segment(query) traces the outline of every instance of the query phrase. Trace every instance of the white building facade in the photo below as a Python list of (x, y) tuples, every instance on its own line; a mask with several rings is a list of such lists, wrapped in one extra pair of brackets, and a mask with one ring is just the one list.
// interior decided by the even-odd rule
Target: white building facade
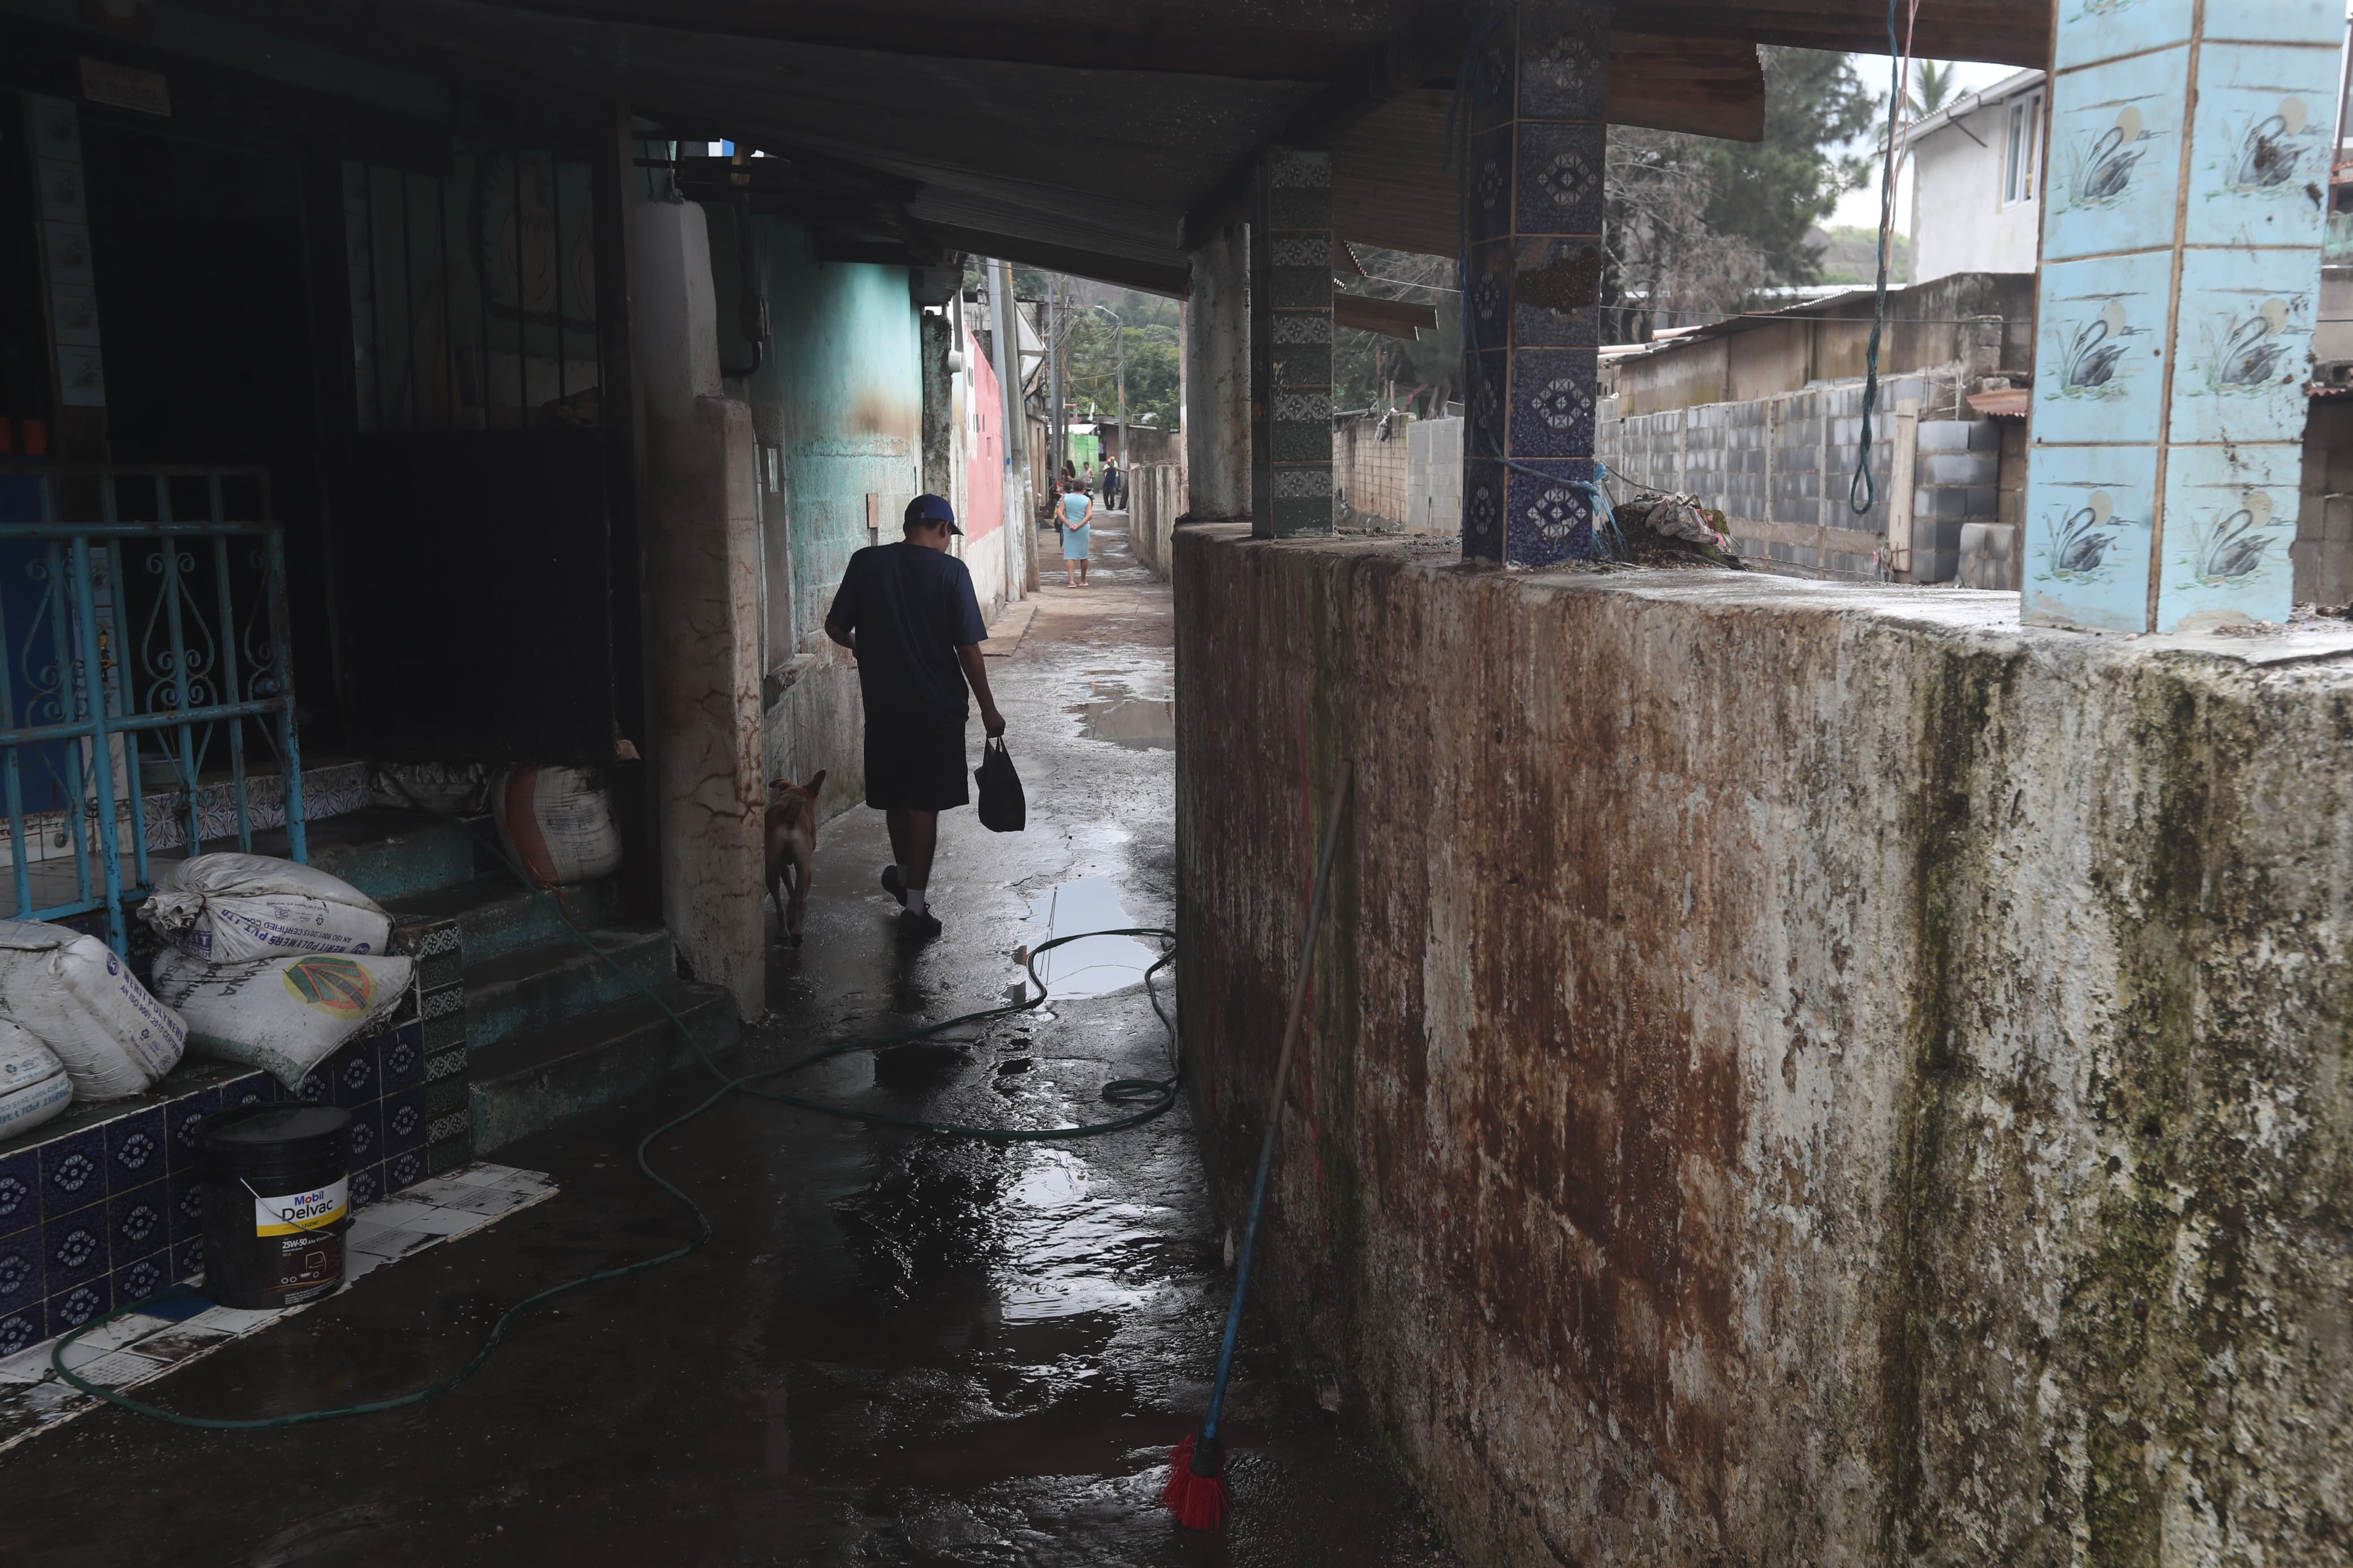
[(1959, 100), (1916, 124), (1906, 140), (1912, 163), (1912, 281), (1924, 282), (1962, 272), (2031, 273), (2037, 268), (2045, 92), (2042, 71), (2027, 69)]

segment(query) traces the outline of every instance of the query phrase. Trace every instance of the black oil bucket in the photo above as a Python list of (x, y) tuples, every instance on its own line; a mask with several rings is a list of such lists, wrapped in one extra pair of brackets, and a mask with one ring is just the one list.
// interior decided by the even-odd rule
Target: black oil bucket
[(199, 1133), (205, 1255), (204, 1292), (218, 1304), (241, 1309), (274, 1309), (289, 1306), (333, 1291), (344, 1280), (343, 1233), (348, 1224), (348, 1173), (352, 1115), (347, 1110), (322, 1106), (278, 1104), (250, 1107), (207, 1119)]

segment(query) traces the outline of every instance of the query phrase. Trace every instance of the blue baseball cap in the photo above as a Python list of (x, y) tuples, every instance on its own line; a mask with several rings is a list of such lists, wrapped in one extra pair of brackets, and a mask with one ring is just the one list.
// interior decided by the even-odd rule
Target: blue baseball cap
[(903, 528), (910, 530), (919, 525), (946, 524), (949, 533), (960, 536), (963, 531), (957, 524), (952, 504), (943, 497), (927, 493), (919, 495), (909, 503), (904, 512)]

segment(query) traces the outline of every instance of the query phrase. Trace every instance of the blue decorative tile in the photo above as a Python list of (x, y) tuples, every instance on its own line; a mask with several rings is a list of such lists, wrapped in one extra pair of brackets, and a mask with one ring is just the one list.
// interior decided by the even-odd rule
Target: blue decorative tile
[(37, 1148), (23, 1150), (0, 1158), (0, 1236), (37, 1224), (40, 1215), (39, 1154)]
[(1602, 117), (1608, 63), (1609, 11), (1547, 6), (1521, 12), (1518, 59), (1517, 113), (1525, 118), (1599, 121)]
[(2042, 268), (2031, 437), (2038, 445), (2138, 444), (2158, 439), (2164, 380), (2165, 338), (2173, 258), (2169, 249), (2093, 260), (2048, 264)]
[(1516, 163), (1514, 227), (1514, 235), (1598, 235), (1601, 232), (1604, 198), (1604, 130), (1603, 126), (1524, 121), (1513, 128)]
[(378, 1073), (383, 1093), (388, 1097), (398, 1090), (424, 1084), (426, 1076), (422, 1023), (406, 1025), (380, 1037), (378, 1044)]
[(133, 1113), (105, 1124), (110, 1191), (121, 1191), (162, 1178), (167, 1167), (165, 1107)]
[(220, 1089), (220, 1110), (228, 1110), (257, 1104), (275, 1103), (289, 1097), (274, 1078), (264, 1072), (254, 1072), (223, 1086)]
[(103, 1198), (108, 1191), (104, 1127), (91, 1127), (39, 1147), (43, 1217), (61, 1215)]
[(104, 1277), (53, 1292), (47, 1301), (48, 1327), (52, 1334), (62, 1333), (83, 1325), (111, 1311), (114, 1298), (110, 1280)]
[(1506, 467), (1499, 458), (1464, 458), (1465, 489), (1463, 502), (1463, 547), (1466, 559), (1502, 561), (1504, 543), (1504, 511), (1506, 497)]
[(353, 1167), (380, 1162), (384, 1153), (384, 1131), (381, 1101), (352, 1108), (353, 1121), (351, 1129), (350, 1163)]
[(1514, 563), (1538, 566), (1589, 557), (1591, 551), (1592, 504), (1590, 497), (1570, 481), (1592, 481), (1595, 466), (1591, 458), (1543, 460), (1514, 465), (1507, 482), (1508, 559)]
[(194, 1169), (201, 1154), (197, 1135), (204, 1119), (218, 1110), (223, 1101), (217, 1087), (176, 1100), (165, 1107), (169, 1168), (174, 1171), (184, 1168)]
[(383, 1181), (385, 1195), (396, 1194), (425, 1179), (428, 1173), (428, 1161), (426, 1152), (421, 1149), (397, 1154), (386, 1161), (383, 1168)]
[(286, 1096), (288, 1100), (312, 1105), (333, 1104), (333, 1074), (329, 1063), (321, 1063), (305, 1075), (299, 1086)]
[(2303, 461), (2303, 444), (2297, 440), (2274, 444), (2178, 447), (2169, 451), (2165, 483), (2164, 529), (2156, 629), (2161, 632), (2259, 621), (2284, 623), (2291, 611), (2293, 568), (2287, 552), (2295, 535)]
[(169, 1188), (167, 1182), (156, 1181), (129, 1192), (119, 1194), (109, 1200), (107, 1214), (110, 1256), (120, 1260), (135, 1258), (163, 1247), (167, 1243), (170, 1215)]
[(427, 1140), (427, 1120), (424, 1089), (418, 1088), (388, 1097), (383, 1101), (382, 1122), (386, 1155), (422, 1148)]
[(1498, 351), (1465, 357), (1465, 420), (1463, 435), (1465, 458), (1505, 456), (1508, 429), (1510, 355)]
[(2188, 250), (2183, 256), (2168, 437), (2173, 443), (2301, 442), (2307, 416), (2306, 389), (2319, 280), (2318, 255), (2312, 250)]
[(53, 1298), (61, 1290), (88, 1280), (103, 1277), (109, 1269), (109, 1211), (105, 1205), (94, 1205), (87, 1208), (44, 1223), (41, 1232), (46, 1288)]
[(2023, 568), (2025, 616), (2031, 623), (2134, 633), (2147, 629), (2149, 547), (2156, 499), (2157, 450), (2153, 446), (2036, 447), (2031, 450)]
[(2184, 47), (2110, 62), (2061, 79), (2051, 115), (2046, 216), (2042, 246), (2044, 261), (2171, 247), (2179, 174), (2180, 140), (2186, 110), (2189, 50)]
[(2061, 0), (2054, 45), (2054, 66), (2063, 70), (2184, 41), (2190, 37), (2194, 16), (2193, 0)]
[[(2325, 48), (2270, 45), (2209, 44), (2200, 48), (2185, 239), (2191, 246), (2288, 246), (2317, 249), (2321, 240), (2329, 174), (2339, 53), (2336, 43)], [(2308, 258), (2316, 278), (2318, 258)]]
[(1509, 446), (1505, 455), (1514, 459), (1591, 457), (1596, 410), (1594, 355), (1590, 353), (1570, 350), (1521, 350), (1511, 354)]
[(1466, 294), (1465, 350), (1478, 352), (1509, 349), (1511, 343), (1510, 300), (1512, 242), (1507, 237), (1477, 241), (1470, 250), (1470, 279)]
[(174, 1243), (171, 1249), (170, 1272), (175, 1280), (194, 1280), (201, 1278), (204, 1268), (204, 1240), (200, 1234)]
[(0, 1309), (0, 1355), (10, 1355), (26, 1350), (48, 1338), (47, 1305), (44, 1300), (30, 1300), (18, 1305)]
[(1509, 126), (1472, 136), (1465, 175), (1467, 184), (1463, 220), (1472, 242), (1504, 237), (1513, 232), (1513, 133)]
[(324, 1066), (329, 1073), (334, 1105), (353, 1107), (381, 1098), (381, 1089), (377, 1076), (377, 1048), (374, 1040), (355, 1040), (333, 1055)]
[(12, 1311), (46, 1298), (47, 1289), (41, 1230), (21, 1231), (0, 1240), (0, 1312)]
[(202, 1233), (202, 1180), (199, 1173), (193, 1168), (173, 1172), (166, 1184), (166, 1201), (170, 1239), (175, 1242)]
[(142, 1300), (157, 1293), (172, 1282), (169, 1250), (160, 1249), (117, 1268), (112, 1280), (116, 1299), (126, 1305)]
[(355, 1211), (381, 1199), (385, 1194), (383, 1166), (378, 1163), (353, 1169), (348, 1175), (348, 1202), (350, 1208)]

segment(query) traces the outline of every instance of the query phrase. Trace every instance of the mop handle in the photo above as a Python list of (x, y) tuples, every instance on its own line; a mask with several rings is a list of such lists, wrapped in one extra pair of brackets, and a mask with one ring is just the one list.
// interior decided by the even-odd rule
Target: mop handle
[(1343, 761), (1336, 779), (1306, 920), (1298, 972), (1295, 977), (1271, 1090), (1270, 1109), (1258, 1161), (1254, 1185), (1238, 1263), (1236, 1285), (1225, 1327), (1211, 1398), (1202, 1433), (1205, 1441), (1216, 1438), (1236, 1347), (1270, 1176), (1289, 1069), (1301, 1027), (1312, 972), (1313, 955), (1341, 825), (1353, 786), (1353, 761)]

